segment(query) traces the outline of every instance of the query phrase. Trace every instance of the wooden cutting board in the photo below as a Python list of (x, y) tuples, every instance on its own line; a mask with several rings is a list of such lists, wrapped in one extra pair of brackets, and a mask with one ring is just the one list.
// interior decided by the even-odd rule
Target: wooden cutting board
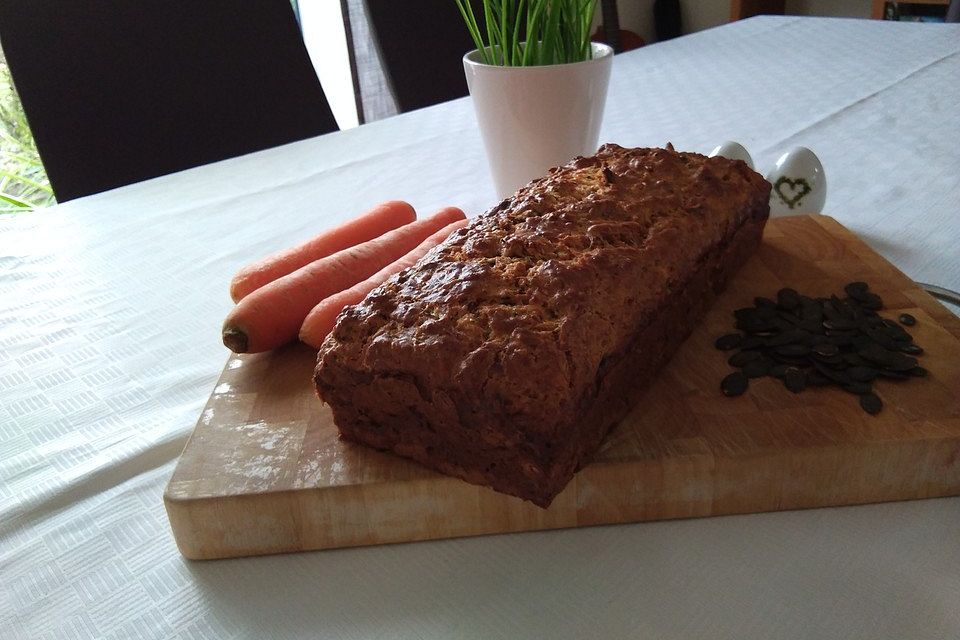
[[(299, 345), (266, 355), (231, 356), (164, 493), (167, 511), (180, 551), (188, 558), (205, 559), (530, 530), (913, 499), (960, 494), (960, 320), (830, 217), (803, 216), (770, 220), (760, 252), (745, 266), (626, 420), (613, 430), (592, 463), (582, 470), (546, 511), (524, 501), (435, 473), (404, 459), (340, 441), (329, 410), (316, 399), (310, 382), (315, 353)], [(770, 377), (754, 381), (746, 395), (732, 399), (719, 394), (719, 381), (731, 370), (724, 354), (711, 346), (716, 337), (732, 330), (732, 310), (788, 285), (813, 297), (841, 292), (845, 282), (864, 279), (884, 298), (887, 318), (908, 310), (919, 322), (909, 330), (927, 353), (919, 359), (931, 375), (903, 382), (879, 381), (874, 385), (886, 408), (874, 418), (861, 410), (855, 397), (835, 388), (814, 388), (795, 396)]]

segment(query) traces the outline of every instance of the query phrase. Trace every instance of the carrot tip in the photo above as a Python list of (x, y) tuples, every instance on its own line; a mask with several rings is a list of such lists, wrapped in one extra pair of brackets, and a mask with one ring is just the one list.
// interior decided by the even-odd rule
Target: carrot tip
[(248, 336), (243, 332), (233, 328), (225, 328), (222, 333), (223, 344), (235, 353), (246, 353), (248, 349)]

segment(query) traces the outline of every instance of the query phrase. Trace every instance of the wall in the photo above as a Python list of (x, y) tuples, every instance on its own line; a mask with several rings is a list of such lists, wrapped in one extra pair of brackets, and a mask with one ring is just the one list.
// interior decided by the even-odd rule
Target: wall
[(681, 0), (681, 11), (684, 33), (692, 33), (728, 23), (730, 15), (730, 0)]

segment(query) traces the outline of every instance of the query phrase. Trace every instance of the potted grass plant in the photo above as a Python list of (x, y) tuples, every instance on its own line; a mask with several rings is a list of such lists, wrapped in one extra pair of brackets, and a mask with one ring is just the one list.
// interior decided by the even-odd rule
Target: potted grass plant
[(596, 150), (605, 102), (613, 52), (609, 46), (591, 42), (590, 35), (597, 0), (484, 0), (472, 3), (468, 0), (455, 0), (477, 48), (463, 56), (464, 69), (498, 196), (505, 199), (526, 183), (578, 155), (590, 155)]

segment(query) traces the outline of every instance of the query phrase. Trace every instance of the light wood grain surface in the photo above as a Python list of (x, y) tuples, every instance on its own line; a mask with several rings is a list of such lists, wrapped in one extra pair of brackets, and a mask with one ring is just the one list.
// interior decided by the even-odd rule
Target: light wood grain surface
[[(801, 216), (770, 220), (760, 251), (741, 271), (625, 421), (612, 431), (591, 464), (582, 470), (546, 511), (524, 501), (435, 473), (406, 460), (339, 440), (329, 411), (315, 396), (310, 381), (315, 353), (299, 345), (271, 353), (230, 357), (165, 492), (166, 509), (180, 550), (188, 558), (205, 559), (600, 524), (854, 504), (960, 494), (960, 320), (830, 217)], [(719, 380), (731, 370), (724, 354), (712, 348), (714, 338), (732, 329), (732, 310), (788, 285), (812, 297), (842, 292), (844, 283), (864, 279), (884, 298), (887, 318), (908, 310), (919, 322), (909, 330), (926, 351), (920, 362), (931, 375), (903, 382), (879, 381), (874, 385), (886, 408), (875, 418), (860, 410), (855, 397), (835, 388), (813, 388), (795, 396), (770, 377), (754, 381), (746, 395), (731, 399), (719, 394)]]

